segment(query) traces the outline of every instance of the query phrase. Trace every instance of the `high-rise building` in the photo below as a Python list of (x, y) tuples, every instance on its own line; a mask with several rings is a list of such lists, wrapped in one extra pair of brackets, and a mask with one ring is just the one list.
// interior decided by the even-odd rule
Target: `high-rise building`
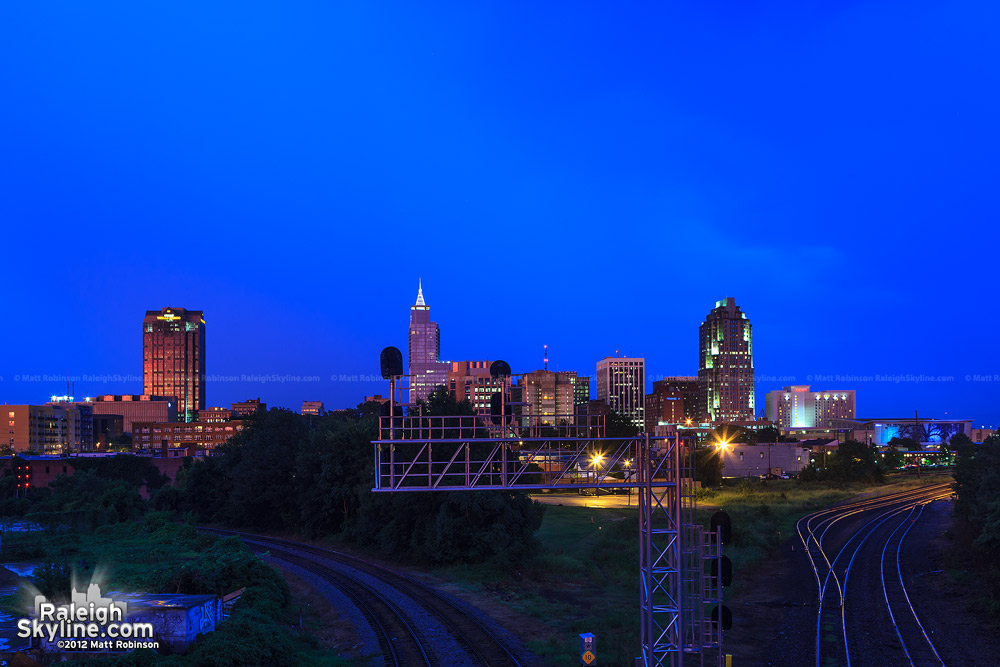
[(808, 385), (786, 387), (779, 391), (771, 391), (766, 394), (766, 411), (767, 419), (774, 422), (779, 428), (829, 428), (831, 419), (856, 419), (856, 396), (854, 390), (838, 390), (812, 391)]
[(645, 397), (645, 427), (647, 432), (653, 433), (658, 423), (673, 424), (679, 424), (691, 419), (694, 423), (698, 418), (697, 408), (698, 384), (698, 377), (667, 377), (652, 383), (652, 392)]
[(440, 335), (438, 325), (430, 320), (430, 308), (426, 305), (422, 292), (422, 284), (418, 284), (418, 293), (415, 305), (411, 306), (410, 324), (408, 337), (410, 397), (411, 406), (419, 400), (423, 400), (439, 386), (447, 386), (451, 364), (440, 360)]
[(604, 402), (615, 412), (628, 418), (639, 428), (644, 428), (645, 392), (644, 358), (607, 357), (596, 363), (596, 399)]
[(89, 399), (77, 402), (73, 400), (73, 396), (57, 397), (53, 396), (51, 401), (46, 405), (62, 407), (66, 412), (67, 436), (67, 443), (68, 447), (77, 451), (89, 451), (93, 449), (94, 437), (94, 430), (93, 409)]
[(714, 422), (753, 421), (755, 414), (754, 371), (752, 349), (752, 326), (746, 316), (735, 303), (735, 298), (727, 297), (716, 304), (699, 328), (699, 412), (702, 418)]
[(148, 310), (143, 323), (143, 392), (148, 395), (177, 396), (179, 418), (185, 421), (194, 421), (198, 410), (205, 408), (205, 323), (202, 311), (192, 311), (181, 308), (166, 307), (160, 311)]
[(450, 362), (450, 368), (447, 375), (447, 385), (452, 396), (458, 401), (469, 401), (476, 413), (482, 415), (491, 414), (491, 401), (493, 394), (499, 392), (509, 384), (509, 378), (493, 378), (490, 372), (490, 361), (479, 361)]
[(9, 448), (15, 453), (50, 454), (63, 454), (73, 451), (90, 451), (93, 446), (93, 414), (89, 403), (51, 402), (45, 405), (1, 405), (0, 409), (4, 413), (7, 426), (7, 437), (1, 441), (4, 449)]
[(576, 421), (576, 414), (585, 413), (589, 397), (589, 377), (580, 377), (573, 371), (560, 371), (536, 370), (521, 377), (517, 384), (523, 389), (519, 400), (525, 404), (520, 406), (519, 413), (526, 417), (532, 417), (531, 424), (538, 426), (575, 425)]

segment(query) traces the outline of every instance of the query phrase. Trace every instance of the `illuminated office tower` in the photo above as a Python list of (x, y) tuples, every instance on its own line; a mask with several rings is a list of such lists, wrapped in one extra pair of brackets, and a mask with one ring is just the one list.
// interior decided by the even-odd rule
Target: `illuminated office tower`
[(699, 410), (701, 417), (713, 422), (752, 421), (755, 415), (754, 371), (752, 349), (752, 326), (746, 316), (735, 303), (735, 299), (728, 297), (722, 301), (718, 301), (699, 328)]
[(615, 412), (626, 417), (640, 429), (644, 427), (645, 391), (644, 358), (607, 357), (596, 363), (596, 399), (605, 403)]
[(176, 396), (178, 418), (187, 422), (194, 421), (198, 410), (205, 409), (205, 324), (203, 312), (167, 307), (160, 311), (148, 310), (143, 323), (143, 395)]
[(589, 377), (578, 376), (575, 371), (551, 371), (544, 369), (525, 374), (519, 380), (519, 386), (523, 388), (521, 401), (525, 404), (520, 410), (522, 414), (533, 418), (531, 424), (536, 425), (553, 426), (565, 424), (572, 425), (576, 423), (576, 415), (585, 412), (589, 398)]
[(448, 386), (448, 374), (451, 369), (451, 363), (440, 361), (440, 333), (437, 323), (430, 321), (430, 308), (426, 305), (422, 292), (422, 284), (418, 284), (418, 293), (415, 305), (411, 306), (410, 324), (408, 337), (410, 398), (410, 404), (414, 405), (419, 400), (424, 400), (439, 386)]

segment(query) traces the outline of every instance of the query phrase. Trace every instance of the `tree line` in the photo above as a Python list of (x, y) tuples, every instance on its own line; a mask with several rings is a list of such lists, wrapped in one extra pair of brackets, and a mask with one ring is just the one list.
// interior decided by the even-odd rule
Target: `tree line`
[[(127, 455), (89, 460), (73, 475), (55, 479), (48, 489), (32, 489), (27, 499), (14, 497), (11, 478), (0, 480), (11, 488), (0, 505), (0, 516), (29, 516), (42, 523), (61, 521), (77, 527), (79, 514), (92, 524), (135, 520), (148, 510), (171, 511), (203, 524), (216, 524), (244, 530), (298, 535), (309, 539), (330, 535), (401, 558), (425, 563), (492, 562), (509, 569), (535, 553), (538, 545), (534, 534), (541, 524), (543, 507), (523, 493), (510, 491), (372, 493), (375, 463), (372, 441), (378, 438), (378, 421), (374, 415), (353, 410), (309, 418), (284, 409), (274, 409), (252, 416), (249, 425), (222, 446), (219, 455), (186, 462), (171, 486), (147, 459)], [(442, 390), (434, 393), (423, 405), (423, 416), (475, 415), (472, 408)], [(137, 490), (145, 484), (153, 493), (148, 503), (142, 500)]]
[(955, 515), (969, 527), (971, 555), (982, 574), (981, 580), (989, 611), (995, 616), (1000, 616), (1000, 436), (994, 435), (977, 444), (963, 434), (952, 437), (951, 444), (955, 457), (954, 481), (955, 501)]

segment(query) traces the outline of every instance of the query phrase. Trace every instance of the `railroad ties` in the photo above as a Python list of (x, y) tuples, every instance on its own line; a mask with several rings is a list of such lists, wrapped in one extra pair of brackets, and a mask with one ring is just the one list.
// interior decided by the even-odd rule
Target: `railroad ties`
[(344, 572), (338, 565), (358, 570), (403, 594), (435, 619), (440, 625), (466, 652), (470, 662), (491, 667), (521, 667), (518, 658), (492, 631), (453, 600), (422, 582), (379, 565), (345, 554), (309, 544), (229, 530), (201, 528), (206, 532), (226, 536), (238, 536), (254, 550), (269, 551), (271, 555), (308, 571), (338, 588), (354, 602), (375, 633), (387, 665), (450, 665), (452, 657), (438, 655), (433, 638), (427, 637), (427, 628), (409, 618), (408, 613), (390, 597), (367, 583)]

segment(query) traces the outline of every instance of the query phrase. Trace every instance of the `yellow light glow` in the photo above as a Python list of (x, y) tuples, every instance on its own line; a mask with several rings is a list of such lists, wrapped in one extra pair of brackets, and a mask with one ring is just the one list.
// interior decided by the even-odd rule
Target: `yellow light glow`
[(599, 466), (604, 459), (604, 455), (597, 453), (592, 456), (591, 461), (594, 466)]

